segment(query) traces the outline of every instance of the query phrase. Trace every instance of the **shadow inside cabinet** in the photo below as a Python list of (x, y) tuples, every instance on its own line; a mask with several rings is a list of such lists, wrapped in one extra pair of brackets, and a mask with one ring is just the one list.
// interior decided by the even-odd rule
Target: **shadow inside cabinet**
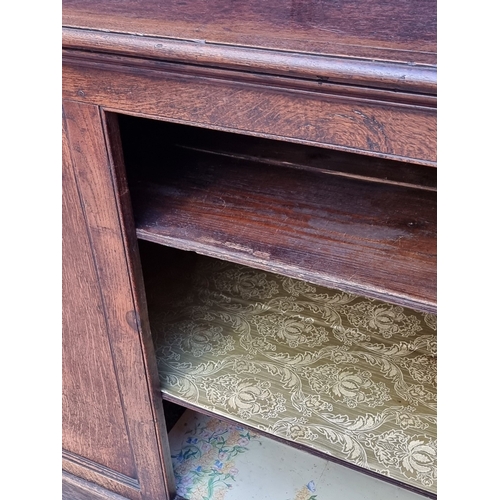
[[(349, 467), (384, 485), (434, 498), (437, 483), (435, 266), (436, 260), (436, 186), (434, 169), (264, 139), (120, 115), (119, 122), (153, 340), (168, 432), (178, 445), (171, 457), (179, 494), (197, 500), (180, 471), (186, 467), (182, 439), (173, 437), (180, 422), (189, 427), (187, 454), (191, 458), (204, 456), (195, 429), (216, 427), (220, 433), (215, 443), (204, 442), (224, 455), (233, 448), (216, 448), (232, 433), (248, 432), (284, 447), (280, 453), (291, 456), (305, 451), (322, 465), (341, 462), (342, 482), (362, 484), (353, 476), (345, 479)], [(205, 472), (214, 480), (224, 463), (218, 457)], [(381, 498), (390, 498), (396, 490), (381, 492)]]

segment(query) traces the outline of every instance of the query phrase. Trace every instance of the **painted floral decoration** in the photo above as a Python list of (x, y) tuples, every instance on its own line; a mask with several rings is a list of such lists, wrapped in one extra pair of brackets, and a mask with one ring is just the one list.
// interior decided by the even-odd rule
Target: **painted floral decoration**
[(234, 460), (237, 455), (248, 451), (247, 446), (251, 440), (258, 440), (259, 436), (247, 430), (240, 426), (230, 425), (216, 419), (204, 419), (196, 424), (195, 429), (187, 432), (182, 447), (172, 458), (173, 465), (177, 488), (177, 494), (189, 500), (223, 500), (227, 492), (233, 487), (238, 470), (235, 466)]

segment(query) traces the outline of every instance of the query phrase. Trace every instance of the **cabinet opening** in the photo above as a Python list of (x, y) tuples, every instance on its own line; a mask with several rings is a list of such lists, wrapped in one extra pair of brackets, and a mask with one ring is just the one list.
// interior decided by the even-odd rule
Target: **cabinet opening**
[(314, 147), (120, 115), (120, 124), (125, 161), (138, 238), (305, 280), (318, 285), (334, 288), (431, 313), (436, 313), (436, 169), (338, 152)]
[(436, 340), (436, 316), (238, 264), (140, 240), (140, 248), (150, 325), (156, 352), (162, 395), (165, 400), (247, 427), (259, 433), (307, 450), (321, 457), (344, 463), (431, 496), (436, 493)]
[(266, 436), (330, 462), (338, 462), (433, 498), (436, 494), (437, 443), (436, 430), (436, 198), (435, 169), (343, 153), (291, 143), (119, 115), (120, 132), (145, 285), (149, 321), (156, 354), (161, 390), (170, 434), (189, 417), (184, 408)]

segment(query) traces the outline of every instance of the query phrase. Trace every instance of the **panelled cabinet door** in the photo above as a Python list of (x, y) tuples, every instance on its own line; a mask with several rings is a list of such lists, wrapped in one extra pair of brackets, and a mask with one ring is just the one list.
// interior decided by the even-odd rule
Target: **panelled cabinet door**
[(116, 498), (161, 500), (171, 498), (174, 483), (162, 457), (169, 454), (165, 427), (158, 407), (161, 403), (154, 370), (148, 369), (154, 361), (149, 351), (152, 345), (141, 329), (144, 322), (140, 316), (145, 309), (132, 270), (137, 263), (135, 239), (126, 237), (130, 220), (126, 185), (114, 168), (120, 161), (121, 148), (117, 131), (112, 115), (106, 115), (96, 106), (65, 101), (63, 110), (63, 413), (63, 498)]

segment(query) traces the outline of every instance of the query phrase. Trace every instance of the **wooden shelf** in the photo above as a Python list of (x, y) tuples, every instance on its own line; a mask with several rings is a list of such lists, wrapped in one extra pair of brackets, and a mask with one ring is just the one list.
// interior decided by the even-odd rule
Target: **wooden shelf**
[[(437, 23), (436, 0), (405, 1), (215, 0), (63, 0), (62, 28), (64, 193), (66, 266), (65, 288), (65, 387), (76, 387), (64, 401), (63, 497), (164, 499), (175, 497), (176, 475), (182, 474), (168, 450), (168, 431), (178, 414), (170, 409), (175, 404), (237, 427), (245, 425), (280, 444), (282, 462), (257, 460), (279, 492), (255, 492), (254, 498), (316, 498), (331, 498), (410, 498), (416, 494), (436, 499), (436, 242)], [(291, 460), (306, 468), (296, 452), (301, 447), (310, 458), (329, 462), (318, 479), (302, 477), (293, 492), (278, 487), (279, 473), (290, 487), (299, 477)], [(350, 493), (334, 489), (335, 469), (349, 472)], [(248, 484), (262, 486), (258, 470), (248, 473)], [(206, 472), (211, 475), (219, 465), (212, 461)], [(383, 487), (371, 487), (372, 474)], [(403, 495), (390, 482), (405, 488)]]
[[(292, 158), (285, 162), (282, 152), (267, 160), (255, 150), (252, 158), (237, 154), (234, 147), (221, 151), (197, 151), (171, 144), (160, 160), (144, 148), (133, 163), (130, 184), (138, 238), (303, 279), (313, 283), (383, 300), (427, 312), (436, 312), (436, 193), (430, 182), (419, 188), (405, 181), (410, 175), (396, 175), (395, 162), (378, 161), (384, 177), (376, 179), (377, 169), (368, 174), (363, 166), (354, 168), (357, 156), (331, 152), (329, 156), (308, 162), (307, 147), (294, 145)], [(434, 173), (434, 169), (419, 167)]]
[(141, 248), (151, 329), (155, 345), (162, 391), (165, 399), (247, 425), (268, 435), (369, 472), (381, 474), (387, 479), (432, 496), (436, 491), (436, 317), (372, 299), (366, 299), (238, 265), (142, 242)]

